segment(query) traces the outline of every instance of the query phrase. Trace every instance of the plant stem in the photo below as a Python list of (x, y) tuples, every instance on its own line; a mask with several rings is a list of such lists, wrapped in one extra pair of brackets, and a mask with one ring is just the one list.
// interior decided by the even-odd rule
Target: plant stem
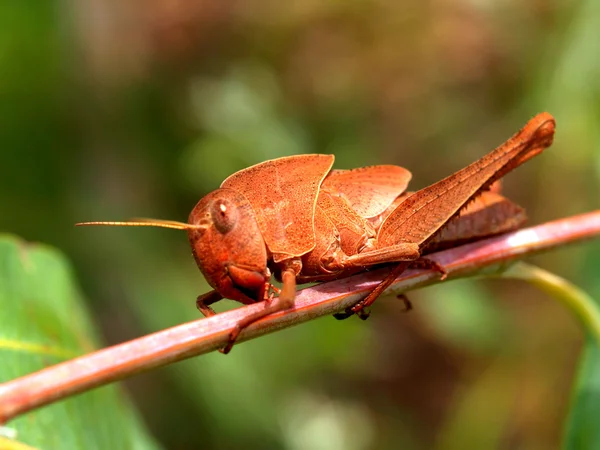
[[(5, 383), (0, 384), (0, 424), (33, 409), (87, 390), (129, 377), (135, 374), (221, 348), (227, 343), (230, 331), (237, 322), (263, 308), (264, 303), (257, 303), (213, 316), (187, 323), (73, 359)], [(488, 273), (490, 268), (500, 271), (517, 259), (556, 247), (600, 235), (600, 210), (567, 218), (454, 248), (426, 256), (445, 268), (449, 279)], [(267, 316), (243, 331), (238, 342), (250, 339), (322, 316), (343, 311), (370, 293), (390, 271), (388, 267), (304, 289), (298, 292), (294, 308)], [(439, 273), (432, 270), (408, 270), (395, 280), (386, 293), (397, 293), (439, 282)], [(597, 327), (597, 313), (584, 306), (587, 302), (570, 298), (569, 304), (585, 322), (590, 321)]]
[(581, 323), (584, 329), (597, 343), (600, 347), (600, 309), (597, 303), (588, 295), (576, 286), (564, 279), (556, 275), (538, 267), (522, 262), (517, 262), (501, 274), (501, 278), (512, 278), (525, 280), (535, 285), (563, 303), (577, 318)]

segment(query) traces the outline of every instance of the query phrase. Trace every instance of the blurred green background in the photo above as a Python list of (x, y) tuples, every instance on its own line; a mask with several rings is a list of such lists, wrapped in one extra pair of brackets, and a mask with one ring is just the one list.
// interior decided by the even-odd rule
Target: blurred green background
[[(536, 113), (547, 109), (558, 121), (554, 147), (505, 179), (505, 194), (527, 208), (532, 224), (598, 208), (600, 160), (600, 7), (595, 0), (576, 1), (372, 0), (334, 1), (101, 0), (28, 2), (9, 0), (0, 3), (0, 230), (58, 247), (70, 257), (107, 345), (198, 318), (193, 299), (208, 288), (192, 260), (185, 233), (159, 229), (73, 228), (74, 222), (149, 217), (184, 220), (196, 201), (236, 170), (270, 158), (299, 153), (335, 153), (337, 169), (381, 163), (402, 165), (413, 171), (412, 189), (423, 187), (468, 164), (508, 138)], [(237, 346), (229, 356), (208, 355), (134, 378), (125, 385), (152, 434), (168, 449), (210, 448), (367, 449), (556, 448), (560, 440), (583, 333), (569, 314), (544, 294), (518, 281), (457, 281), (410, 294), (415, 310), (407, 315), (392, 298), (379, 301), (369, 321), (323, 319)], [(534, 258), (533, 262), (564, 276), (600, 299), (600, 245), (590, 242)], [(231, 301), (219, 308), (237, 307)]]

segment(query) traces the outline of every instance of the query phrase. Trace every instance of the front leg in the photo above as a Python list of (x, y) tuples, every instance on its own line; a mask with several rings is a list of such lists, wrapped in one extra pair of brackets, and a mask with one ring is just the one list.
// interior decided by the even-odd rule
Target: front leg
[(223, 299), (224, 297), (216, 291), (212, 290), (204, 294), (202, 294), (197, 297), (196, 304), (197, 309), (206, 317), (214, 316), (217, 313), (209, 306), (212, 304)]
[(296, 275), (302, 270), (302, 265), (300, 259), (292, 259), (294, 260), (285, 261), (281, 263), (283, 267), (281, 274), (283, 286), (278, 297), (270, 296), (265, 302), (265, 307), (261, 310), (246, 317), (240, 320), (233, 329), (230, 334), (228, 344), (220, 351), (225, 354), (229, 353), (234, 344), (243, 330), (252, 324), (269, 315), (284, 310), (291, 309), (294, 305), (296, 290)]

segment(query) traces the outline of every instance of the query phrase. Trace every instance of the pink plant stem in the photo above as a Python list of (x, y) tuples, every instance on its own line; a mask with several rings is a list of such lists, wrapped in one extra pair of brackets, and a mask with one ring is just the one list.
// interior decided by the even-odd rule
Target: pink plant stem
[[(33, 409), (76, 394), (158, 367), (215, 350), (224, 346), (227, 342), (229, 332), (240, 319), (264, 307), (261, 302), (204, 319), (200, 319), (85, 355), (44, 369), (0, 385), (0, 424)], [(446, 269), (449, 279), (482, 273), (484, 268), (491, 267), (501, 268), (511, 261), (559, 246), (600, 235), (600, 210), (563, 219), (429, 255)], [(340, 312), (353, 305), (371, 291), (390, 270), (385, 268), (304, 289), (298, 292), (294, 309), (273, 314), (252, 325), (241, 334), (240, 341), (247, 340), (322, 316)], [(439, 274), (430, 270), (407, 270), (395, 281), (387, 292), (397, 293), (438, 282)]]

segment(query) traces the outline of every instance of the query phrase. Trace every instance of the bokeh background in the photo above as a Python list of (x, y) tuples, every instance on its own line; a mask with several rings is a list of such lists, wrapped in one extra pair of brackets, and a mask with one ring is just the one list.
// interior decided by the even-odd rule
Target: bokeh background
[[(70, 257), (106, 344), (116, 343), (199, 317), (193, 299), (208, 288), (193, 262), (184, 233), (161, 229), (73, 228), (77, 221), (123, 219), (136, 216), (184, 220), (196, 201), (234, 171), (269, 158), (300, 153), (335, 153), (338, 169), (381, 163), (402, 165), (413, 171), (412, 189), (423, 187), (466, 165), (505, 140), (537, 112), (549, 110), (559, 123), (554, 147), (506, 178), (504, 193), (527, 208), (532, 224), (598, 208), (600, 177), (600, 8), (596, 1), (375, 0), (329, 1), (106, 0), (22, 2), (0, 1), (0, 230), (58, 247)], [(323, 319), (240, 345), (229, 356), (207, 355), (138, 377), (124, 384), (154, 437), (168, 449), (210, 448), (373, 449), (556, 448), (560, 440), (582, 336), (573, 318), (548, 296), (518, 281), (457, 281), (410, 294), (415, 310), (407, 315), (393, 298), (379, 301), (369, 321)], [(532, 261), (575, 282), (600, 300), (600, 246), (592, 241), (537, 257)], [(220, 310), (237, 306), (225, 301)]]

